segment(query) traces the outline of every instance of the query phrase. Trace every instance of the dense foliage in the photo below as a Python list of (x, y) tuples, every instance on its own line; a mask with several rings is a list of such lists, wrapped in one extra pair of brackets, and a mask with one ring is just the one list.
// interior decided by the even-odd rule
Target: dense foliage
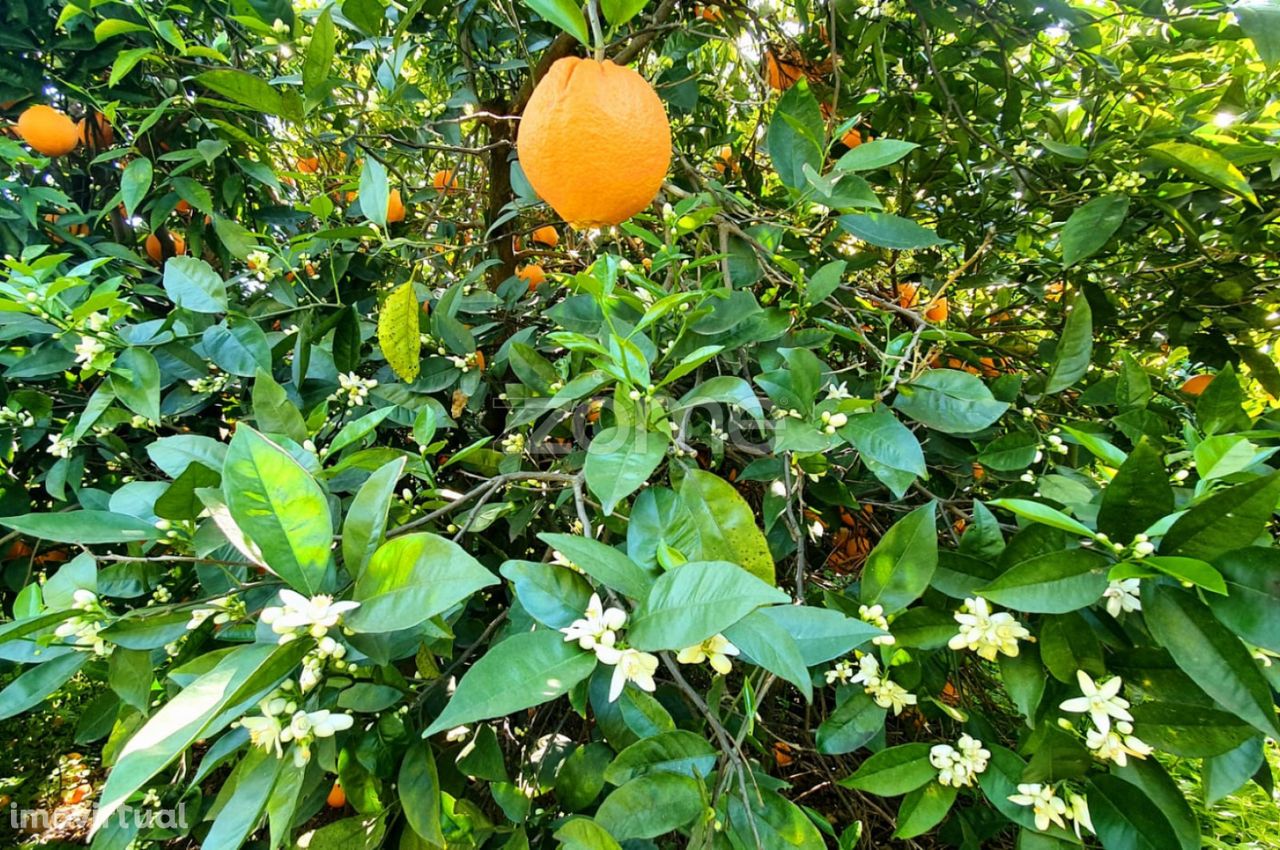
[[(1280, 556), (1270, 528), (1279, 499), (1276, 328), (1280, 323), (1280, 2), (881, 0), (675, 2), (284, 0), (12, 0), (0, 6), (0, 99), (14, 131), (0, 140), (0, 524), (3, 528), (0, 716), (7, 726), (73, 712), (97, 807), (92, 847), (836, 848), (914, 846), (1192, 850), (1202, 829), (1170, 772), (1196, 774), (1209, 802), (1272, 780), (1263, 740), (1280, 736)], [(516, 127), (537, 81), (560, 58), (594, 52), (641, 72), (666, 104), (675, 156), (655, 202), (618, 227), (574, 231), (541, 202), (519, 168)], [(46, 803), (38, 774), (2, 790), (24, 809)], [(184, 823), (118, 817), (184, 806)], [(627, 139), (610, 136), (618, 170), (627, 173)]]

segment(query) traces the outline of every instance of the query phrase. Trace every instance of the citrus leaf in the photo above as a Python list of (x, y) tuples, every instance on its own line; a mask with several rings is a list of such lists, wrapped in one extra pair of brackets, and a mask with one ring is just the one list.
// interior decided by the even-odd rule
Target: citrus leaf
[(407, 383), (413, 382), (418, 377), (420, 366), (421, 334), (419, 328), (419, 306), (411, 281), (395, 289), (383, 304), (379, 314), (377, 334), (379, 345), (385, 358), (397, 376)]
[(1244, 198), (1257, 206), (1258, 202), (1250, 183), (1234, 164), (1214, 150), (1193, 144), (1180, 142), (1166, 142), (1151, 146), (1148, 150), (1159, 159), (1173, 166), (1191, 178)]
[(1117, 194), (1095, 198), (1073, 212), (1065, 224), (1060, 238), (1064, 265), (1068, 267), (1098, 253), (1123, 222), (1129, 209), (1130, 200), (1127, 195)]

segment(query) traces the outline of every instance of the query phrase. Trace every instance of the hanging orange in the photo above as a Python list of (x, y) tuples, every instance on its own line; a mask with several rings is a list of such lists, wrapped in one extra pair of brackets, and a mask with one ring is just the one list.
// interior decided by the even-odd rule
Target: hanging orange
[(34, 105), (25, 110), (20, 116), (17, 122), (17, 131), (24, 141), (33, 149), (43, 155), (53, 157), (65, 155), (74, 150), (79, 143), (79, 133), (75, 123), (63, 113), (46, 105)]
[(1181, 392), (1191, 396), (1200, 396), (1212, 381), (1214, 376), (1209, 374), (1199, 374), (1190, 378), (1181, 385)]
[(336, 780), (326, 799), (327, 805), (331, 808), (338, 809), (343, 808), (346, 804), (347, 799), (344, 790), (339, 782)]
[(944, 296), (933, 300), (926, 308), (924, 316), (927, 320), (936, 324), (940, 324), (946, 322), (949, 314), (949, 307), (947, 299)]
[(535, 229), (531, 235), (532, 241), (543, 245), (550, 248), (554, 248), (558, 245), (559, 239), (558, 231), (550, 225), (546, 225)]
[(848, 148), (852, 149), (861, 145), (863, 141), (860, 131), (856, 128), (852, 128), (843, 135), (841, 139), (842, 143)]
[(460, 184), (456, 174), (451, 170), (442, 170), (436, 172), (433, 176), (433, 187), (436, 191), (455, 192), (459, 190)]
[(162, 242), (156, 234), (149, 234), (145, 241), (145, 252), (153, 262), (159, 264), (170, 256), (182, 255), (186, 253), (186, 246), (184, 238), (179, 234), (170, 232), (169, 237), (172, 244), (172, 252), (166, 253)]
[(89, 125), (88, 118), (82, 118), (77, 124), (77, 135), (80, 143), (87, 145), (92, 149), (109, 148), (114, 142), (114, 129), (103, 113), (93, 113), (93, 123)]
[(522, 170), (539, 196), (576, 229), (616, 225), (641, 211), (652, 202), (666, 176), (671, 158), (671, 131), (663, 105), (653, 87), (633, 69), (610, 62), (568, 57), (556, 61), (534, 90), (525, 109), (516, 141)]
[(388, 195), (386, 218), (388, 224), (400, 222), (405, 219), (406, 210), (398, 189), (392, 189)]
[(301, 173), (310, 174), (315, 173), (319, 170), (320, 162), (318, 157), (312, 156), (313, 157), (300, 158), (295, 162), (296, 170)]
[(527, 282), (529, 292), (533, 292), (545, 281), (546, 277), (545, 271), (541, 265), (537, 264), (529, 264), (519, 269), (516, 274), (518, 278)]

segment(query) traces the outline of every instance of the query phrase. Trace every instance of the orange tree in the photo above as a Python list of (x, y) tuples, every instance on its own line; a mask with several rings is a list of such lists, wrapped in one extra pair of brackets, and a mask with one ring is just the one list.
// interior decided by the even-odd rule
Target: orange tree
[[(94, 766), (93, 847), (708, 847), (937, 846), (1162, 850), (1200, 846), (1200, 827), (1165, 765), (1199, 759), (1209, 800), (1270, 779), (1262, 741), (1275, 736), (1280, 562), (1269, 529), (1280, 492), (1275, 453), (1278, 113), (1276, 3), (837, 0), (828, 3), (525, 0), (520, 2), (201, 0), (125, 4), (14, 0), (1, 9), (0, 99), (12, 125), (0, 144), (0, 276), (3, 580), (1, 718), (40, 714), (73, 685), (94, 695), (75, 732)], [(5, 790), (26, 808), (47, 802), (18, 777)], [(182, 823), (136, 815), (184, 807)]]

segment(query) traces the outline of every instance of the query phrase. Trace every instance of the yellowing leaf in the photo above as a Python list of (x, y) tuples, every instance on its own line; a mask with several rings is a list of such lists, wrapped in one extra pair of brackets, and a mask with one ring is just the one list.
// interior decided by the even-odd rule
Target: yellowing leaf
[(379, 345), (388, 363), (397, 375), (406, 382), (413, 382), (418, 375), (420, 366), (420, 339), (418, 314), (419, 306), (411, 283), (405, 283), (394, 291), (383, 305), (379, 317), (377, 334)]

